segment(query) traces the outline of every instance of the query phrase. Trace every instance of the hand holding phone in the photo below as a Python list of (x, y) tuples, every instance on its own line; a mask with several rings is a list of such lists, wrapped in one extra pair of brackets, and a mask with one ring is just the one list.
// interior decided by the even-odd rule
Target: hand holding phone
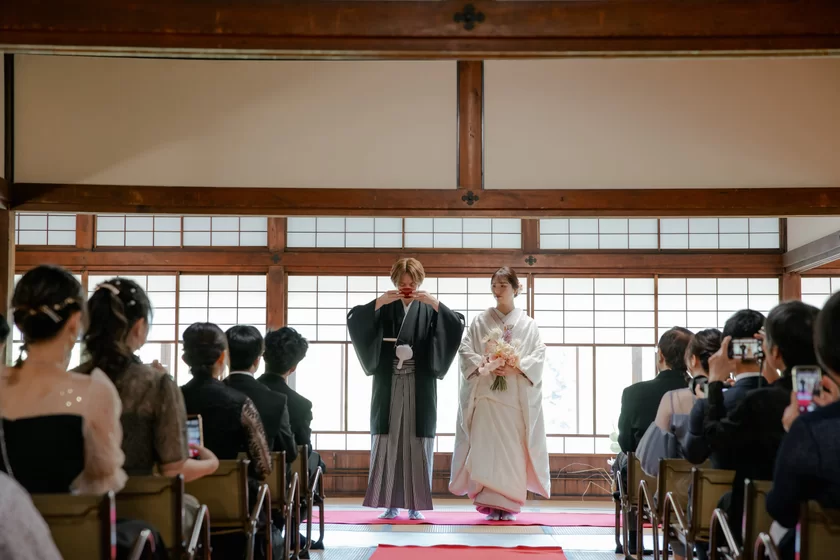
[(730, 359), (738, 359), (744, 362), (753, 362), (757, 361), (763, 357), (762, 340), (755, 338), (736, 338), (731, 340), (728, 351)]
[(201, 417), (200, 415), (194, 415), (187, 418), (187, 434), (190, 458), (197, 458), (200, 454), (199, 448), (203, 448), (203, 429)]
[(792, 371), (793, 387), (800, 413), (813, 411), (818, 405), (814, 402), (814, 398), (820, 395), (822, 384), (822, 372), (819, 366), (795, 366)]

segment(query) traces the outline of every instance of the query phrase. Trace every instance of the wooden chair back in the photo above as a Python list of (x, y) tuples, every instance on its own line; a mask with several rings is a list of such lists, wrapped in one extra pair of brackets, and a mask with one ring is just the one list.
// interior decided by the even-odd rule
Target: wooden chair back
[(117, 511), (121, 518), (144, 520), (156, 528), (170, 553), (176, 558), (180, 558), (185, 550), (183, 535), (184, 523), (183, 509), (184, 505), (184, 486), (183, 475), (172, 478), (157, 476), (131, 476), (125, 486), (116, 496)]
[(766, 496), (772, 487), (772, 482), (766, 481), (753, 481), (748, 479), (745, 483), (745, 500), (744, 515), (742, 521), (742, 540), (744, 548), (743, 560), (753, 560), (754, 548), (753, 544), (758, 540), (761, 533), (769, 533), (773, 520), (766, 510)]
[(49, 527), (54, 541), (63, 558), (69, 559), (76, 558), (111, 560), (116, 560), (116, 522), (115, 499), (112, 491), (104, 495), (98, 496), (62, 494), (37, 494), (32, 496), (33, 502)]
[(718, 507), (718, 503), (724, 494), (731, 491), (736, 471), (694, 468), (692, 474), (691, 506), (689, 510), (689, 537), (694, 543), (698, 540), (709, 541), (709, 531), (714, 510)]
[(797, 537), (798, 560), (812, 560), (832, 558), (836, 557), (840, 548), (840, 510), (823, 509), (816, 502), (812, 501), (803, 505)]
[(273, 468), (272, 472), (265, 481), (269, 488), (272, 501), (272, 508), (276, 510), (282, 510), (285, 505), (288, 484), (286, 478), (286, 452), (271, 452)]
[(238, 460), (220, 460), (218, 469), (212, 474), (190, 482), (186, 484), (186, 492), (194, 496), (199, 502), (209, 508), (211, 523), (214, 533), (224, 529), (247, 530), (249, 516), (248, 475), (248, 468), (250, 461), (246, 459)]
[(688, 509), (689, 501), (689, 491), (692, 481), (692, 470), (696, 467), (687, 461), (682, 459), (660, 459), (660, 469), (658, 481), (658, 492), (657, 515), (661, 519), (665, 501), (665, 497), (669, 492), (673, 494), (676, 503), (684, 512)]
[(298, 455), (291, 465), (291, 473), (298, 473), (300, 489), (301, 500), (310, 493), (310, 484), (308, 468), (309, 450), (308, 446), (302, 445), (298, 447)]
[(631, 500), (627, 503), (632, 507), (638, 506), (638, 492), (641, 480), (644, 480), (651, 490), (656, 488), (657, 481), (656, 477), (651, 477), (646, 474), (641, 467), (640, 460), (631, 452), (627, 457), (628, 462), (627, 467), (627, 487), (625, 490), (628, 500)]

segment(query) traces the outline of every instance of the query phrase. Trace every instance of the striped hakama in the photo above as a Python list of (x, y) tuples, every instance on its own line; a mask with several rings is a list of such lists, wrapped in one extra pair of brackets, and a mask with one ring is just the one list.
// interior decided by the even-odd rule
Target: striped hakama
[(375, 508), (400, 508), (420, 511), (433, 509), (431, 487), (434, 438), (421, 438), (416, 436), (415, 365), (413, 359), (405, 362), (399, 371), (394, 360), (391, 393), (389, 434), (372, 435), (372, 445), (369, 482), (363, 506)]

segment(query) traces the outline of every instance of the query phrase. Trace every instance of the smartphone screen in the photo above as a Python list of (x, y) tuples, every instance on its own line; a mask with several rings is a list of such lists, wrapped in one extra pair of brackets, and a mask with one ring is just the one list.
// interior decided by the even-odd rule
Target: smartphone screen
[(730, 358), (739, 359), (743, 361), (756, 361), (762, 352), (761, 341), (753, 338), (740, 338), (738, 339), (733, 339), (729, 346), (729, 352)]
[(816, 406), (813, 402), (814, 396), (818, 394), (821, 388), (821, 384), (822, 372), (818, 366), (798, 366), (793, 368), (793, 383), (800, 412), (809, 412), (814, 410)]
[[(203, 444), (202, 424), (200, 415), (190, 416), (187, 421), (187, 430), (188, 444), (202, 446)], [(191, 458), (195, 458), (199, 455), (196, 450), (190, 448), (189, 455)]]

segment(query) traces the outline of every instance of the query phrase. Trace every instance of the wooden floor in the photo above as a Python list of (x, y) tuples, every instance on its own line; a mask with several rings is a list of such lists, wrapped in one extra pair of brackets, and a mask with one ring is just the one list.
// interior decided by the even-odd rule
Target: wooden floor
[[(378, 544), (426, 546), (444, 545), (491, 546), (513, 547), (518, 546), (545, 547), (561, 546), (569, 560), (613, 560), (622, 556), (615, 556), (614, 528), (521, 526), (517, 527), (487, 526), (381, 525), (327, 525), (325, 532), (325, 551), (312, 551), (312, 558), (319, 560), (368, 560)], [(602, 502), (595, 503), (579, 502), (550, 502), (549, 506), (544, 501), (527, 503), (526, 509), (530, 511), (614, 513), (613, 504)], [(435, 500), (435, 509), (447, 511), (473, 511), (469, 502), (462, 500)], [(336, 500), (328, 500), (328, 508), (347, 510), (361, 507), (360, 500)]]

